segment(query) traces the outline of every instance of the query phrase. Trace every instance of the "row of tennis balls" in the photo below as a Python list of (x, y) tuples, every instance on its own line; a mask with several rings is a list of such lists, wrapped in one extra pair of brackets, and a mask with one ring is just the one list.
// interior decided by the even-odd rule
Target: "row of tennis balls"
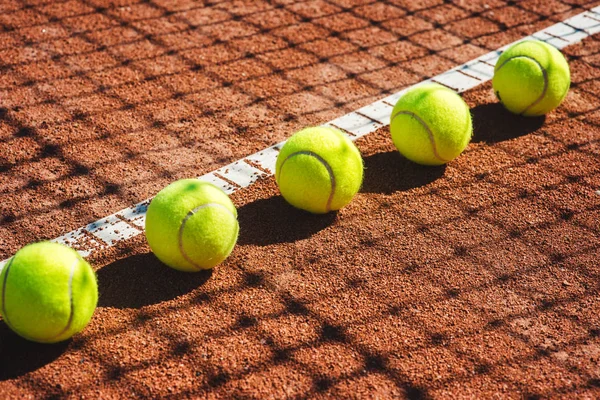
[[(237, 240), (238, 229), (236, 208), (226, 194), (212, 185), (192, 179), (177, 181), (159, 192), (149, 206), (146, 222), (146, 234), (149, 245), (160, 260), (173, 268), (185, 271), (192, 271), (211, 268), (224, 260), (231, 252)], [(333, 127), (312, 127), (297, 132), (283, 146), (277, 158), (275, 178), (282, 196), (294, 207), (317, 214), (338, 210), (348, 204), (360, 189), (363, 178), (363, 162), (359, 150), (343, 133)], [(417, 163), (427, 165), (441, 165), (455, 159), (467, 146), (472, 136), (472, 122), (469, 107), (456, 92), (437, 84), (423, 84), (409, 91), (396, 103), (391, 116), (390, 131), (395, 146), (407, 158)], [(503, 53), (496, 66), (493, 81), (494, 91), (506, 108), (512, 112), (528, 116), (543, 115), (558, 106), (568, 92), (570, 81), (569, 67), (565, 59), (557, 49), (543, 42), (525, 41), (513, 46)]]
[[(98, 292), (96, 277), (90, 265), (75, 251), (63, 245), (50, 242), (42, 242), (25, 246), (10, 260), (0, 275), (0, 310), (6, 324), (22, 337), (33, 341), (51, 343), (67, 339), (84, 328), (90, 320), (97, 304)], [(148, 208), (146, 219), (146, 237), (153, 252), (165, 264), (182, 271), (195, 271), (212, 268), (230, 255), (237, 240), (239, 228), (236, 207), (222, 190), (210, 184), (194, 179), (184, 179), (171, 184), (159, 192)], [(361, 187), (363, 176), (363, 162), (357, 147), (338, 130), (327, 127), (306, 128), (291, 137), (281, 149), (276, 165), (276, 181), (283, 197), (293, 206), (314, 213), (323, 213), (339, 209), (348, 204)], [(393, 108), (390, 128), (393, 141), (400, 152), (410, 160), (427, 165), (440, 165), (457, 157), (467, 147), (472, 135), (472, 123), (469, 108), (459, 95), (441, 85), (421, 85), (406, 93)], [(558, 106), (568, 91), (570, 80), (568, 64), (559, 51), (543, 42), (527, 41), (515, 45), (502, 54), (495, 68), (493, 87), (500, 101), (512, 112), (528, 116), (541, 115)]]

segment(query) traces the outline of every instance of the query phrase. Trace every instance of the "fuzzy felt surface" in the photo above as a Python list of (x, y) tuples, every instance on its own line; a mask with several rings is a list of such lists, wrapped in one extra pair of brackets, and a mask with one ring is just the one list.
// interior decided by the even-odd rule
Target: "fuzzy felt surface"
[(98, 289), (95, 274), (90, 266), (76, 251), (60, 244), (49, 242), (40, 242), (26, 246), (16, 253), (3, 270), (0, 276), (0, 308), (4, 321), (18, 334), (29, 340), (46, 343), (58, 342), (69, 338), (83, 329), (91, 319), (98, 300)]
[(526, 116), (537, 116), (545, 114), (551, 111), (561, 103), (568, 92), (570, 84), (570, 73), (569, 66), (565, 58), (559, 50), (552, 46), (540, 41), (523, 41), (512, 46), (501, 55), (496, 65), (493, 80), (494, 91), (501, 102), (509, 111)]
[(276, 180), (283, 197), (293, 206), (313, 213), (320, 214), (334, 210), (338, 210), (348, 204), (361, 187), (363, 178), (363, 162), (359, 151), (351, 141), (336, 129), (328, 127), (310, 127), (302, 130), (293, 135), (282, 148), (278, 156), (276, 166)]
[(212, 268), (228, 257), (236, 244), (239, 230), (237, 219), (237, 210), (227, 195), (220, 189), (211, 184), (194, 179), (182, 179), (169, 185), (158, 193), (149, 206), (146, 218), (146, 237), (153, 252), (166, 265), (179, 270), (191, 272)]
[(452, 160), (462, 153), (470, 141), (472, 134), (472, 121), (469, 108), (459, 95), (449, 89), (437, 84), (425, 84), (412, 89), (399, 99), (392, 112), (390, 130), (393, 141), (400, 153), (410, 160), (423, 165), (442, 165)]

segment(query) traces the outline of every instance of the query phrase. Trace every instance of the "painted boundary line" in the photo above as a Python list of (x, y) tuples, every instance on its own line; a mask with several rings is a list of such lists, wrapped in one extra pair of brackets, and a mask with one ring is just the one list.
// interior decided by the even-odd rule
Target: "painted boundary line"
[[(425, 81), (421, 82), (380, 100), (324, 124), (344, 131), (351, 140), (355, 140), (384, 126), (389, 125), (392, 108), (400, 97), (409, 89), (428, 82), (437, 82), (460, 93), (475, 87), (490, 80), (493, 76), (494, 66), (500, 55), (511, 43)], [(131, 207), (127, 208), (52, 240), (72, 247), (85, 257), (96, 251), (111, 247), (119, 242), (136, 236), (142, 233), (144, 229), (146, 211), (151, 199), (147, 199)], [(251, 185), (258, 180), (273, 175), (277, 156), (279, 151), (285, 142), (281, 142), (202, 176), (197, 179), (212, 183), (229, 194)], [(521, 39), (513, 43), (529, 39), (541, 40), (560, 49), (579, 42), (587, 37), (600, 32), (600, 5)], [(8, 260), (0, 261), (0, 272)]]

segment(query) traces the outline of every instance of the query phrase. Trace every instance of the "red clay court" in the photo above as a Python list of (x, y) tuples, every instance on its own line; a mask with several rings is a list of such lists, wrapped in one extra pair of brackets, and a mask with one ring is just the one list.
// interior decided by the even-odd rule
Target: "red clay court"
[[(8, 259), (27, 243), (60, 237), (85, 254), (97, 273), (100, 297), (93, 319), (84, 331), (63, 343), (44, 346), (21, 339), (0, 320), (0, 398), (409, 398), (600, 398), (600, 67), (600, 1), (570, 0), (477, 1), (407, 0), (214, 1), (158, 0), (1, 0), (0, 5), (0, 260)], [(188, 274), (165, 267), (151, 252), (137, 222), (116, 213), (153, 196), (174, 180), (202, 176), (281, 142), (303, 127), (324, 124), (582, 13), (587, 27), (572, 29), (570, 39), (545, 35), (560, 45), (571, 69), (571, 90), (562, 105), (542, 118), (523, 118), (508, 113), (495, 97), (488, 77), (461, 94), (471, 108), (475, 134), (465, 153), (443, 167), (422, 167), (403, 158), (394, 147), (386, 124), (371, 124), (374, 131), (355, 140), (365, 162), (364, 186), (351, 203), (336, 213), (313, 215), (294, 209), (282, 199), (270, 169), (252, 162), (244, 164), (257, 171), (250, 185), (240, 185), (229, 168), (213, 176), (225, 183), (238, 210), (241, 236), (229, 259), (211, 271)], [(108, 228), (90, 224), (110, 215)]]

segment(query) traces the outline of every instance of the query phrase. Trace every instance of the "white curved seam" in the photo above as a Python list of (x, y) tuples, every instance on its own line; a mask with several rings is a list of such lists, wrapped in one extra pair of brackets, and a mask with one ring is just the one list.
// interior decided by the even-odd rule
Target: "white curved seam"
[(327, 201), (325, 209), (327, 213), (331, 210), (331, 206), (335, 192), (336, 188), (336, 181), (335, 176), (331, 167), (326, 160), (316, 153), (311, 151), (299, 151), (289, 154), (282, 163), (279, 169), (281, 176), (281, 172), (285, 163), (291, 158), (298, 155), (306, 155), (314, 157), (325, 167), (328, 173), (330, 178), (331, 188), (330, 194)]
[[(9, 271), (12, 264), (14, 260), (14, 255), (10, 260), (6, 267), (6, 271), (3, 282), (2, 287), (2, 314), (4, 321), (12, 330), (16, 332), (16, 331), (11, 324), (7, 315), (6, 308), (6, 288)], [(35, 341), (35, 339), (29, 337), (29, 336), (19, 333), (19, 335), (29, 340)]]
[(61, 332), (51, 337), (45, 340), (51, 340), (59, 337), (65, 333), (71, 326), (74, 317), (74, 313), (73, 288), (73, 280), (75, 271), (77, 266), (81, 261), (78, 257), (72, 265), (69, 278), (68, 290), (69, 294), (70, 310), (69, 319), (66, 325)]
[(14, 257), (12, 257), (6, 267), (4, 278), (2, 285), (2, 315), (7, 325), (11, 326), (6, 310), (6, 289), (8, 277), (10, 270), (11, 267), (14, 260)]
[(183, 235), (186, 222), (187, 223), (188, 219), (192, 217), (195, 213), (204, 208), (215, 206), (220, 207), (224, 209), (228, 212), (235, 218), (235, 215), (228, 208), (221, 204), (217, 203), (207, 203), (194, 208), (189, 211), (187, 215), (183, 219), (179, 229), (178, 236), (178, 241), (179, 249), (183, 257), (187, 261), (197, 269), (200, 270), (205, 269), (195, 263), (184, 250), (183, 241)]
[(440, 156), (438, 152), (434, 136), (428, 125), (426, 124), (424, 120), (420, 118), (417, 114), (409, 111), (400, 111), (392, 116), (391, 121), (392, 121), (399, 115), (408, 115), (416, 119), (425, 129), (428, 135), (434, 156), (438, 159), (445, 163), (449, 162), (451, 160), (447, 160)]
[[(48, 341), (59, 337), (67, 331), (70, 327), (72, 323), (74, 312), (73, 313), (74, 306), (72, 292), (72, 283), (74, 275), (75, 269), (80, 260), (77, 258), (71, 267), (68, 289), (69, 293), (70, 310), (69, 319), (66, 325), (61, 332), (55, 335), (41, 340)], [(6, 271), (2, 285), (2, 314), (6, 324), (11, 327), (12, 327), (6, 311), (6, 289), (8, 277), (9, 271), (10, 273), (10, 268), (14, 260), (14, 256), (7, 266)], [(41, 339), (35, 339), (23, 334), (18, 333), (29, 340), (39, 341)]]
[(530, 109), (542, 101), (546, 94), (549, 85), (547, 73), (546, 69), (536, 60), (530, 56), (522, 55), (510, 57), (501, 64), (496, 70), (496, 72), (498, 71), (505, 65), (510, 61), (516, 58), (526, 58), (534, 62), (538, 65), (542, 72), (544, 80), (544, 86), (541, 95), (522, 111), (519, 115), (523, 115)]

